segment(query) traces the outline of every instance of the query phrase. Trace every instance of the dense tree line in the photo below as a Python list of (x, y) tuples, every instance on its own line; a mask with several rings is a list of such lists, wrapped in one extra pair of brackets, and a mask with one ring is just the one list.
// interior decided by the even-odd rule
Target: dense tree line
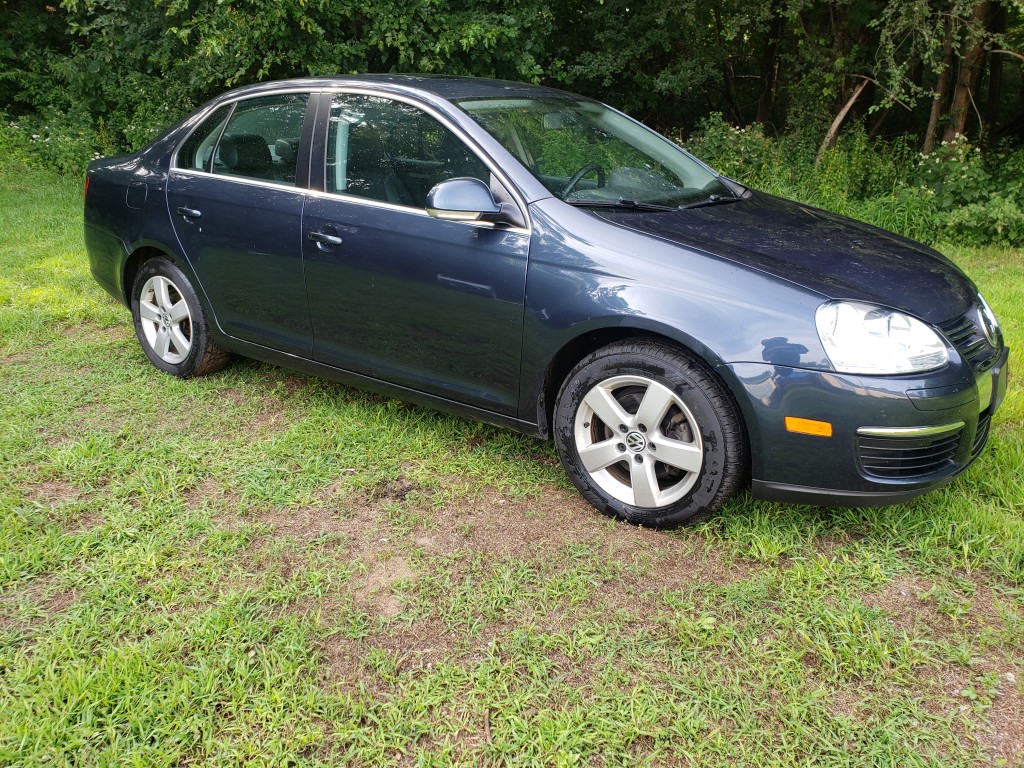
[(910, 135), (925, 152), (961, 133), (982, 144), (1003, 136), (1024, 137), (1024, 0), (591, 0), (508, 0), (498, 3), (481, 0), (101, 0), (2, 0), (3, 37), (0, 41), (0, 109), (7, 119), (37, 120), (42, 129), (95, 137), (102, 151), (140, 144), (156, 130), (229, 85), (294, 75), (381, 71), (469, 74), (545, 82), (593, 95), (662, 128), (688, 130), (712, 112), (735, 124), (760, 123), (768, 133), (800, 131), (829, 146), (845, 124), (859, 119), (871, 135)]

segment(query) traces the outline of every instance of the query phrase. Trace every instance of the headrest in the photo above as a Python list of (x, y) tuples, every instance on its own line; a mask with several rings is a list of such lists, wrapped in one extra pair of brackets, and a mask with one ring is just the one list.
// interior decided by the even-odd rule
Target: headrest
[(232, 170), (239, 171), (262, 170), (273, 165), (268, 146), (263, 138), (257, 135), (249, 134), (228, 135), (223, 136), (218, 148), (218, 155), (221, 161)]
[(286, 163), (294, 163), (296, 159), (297, 150), (299, 139), (297, 138), (279, 138), (275, 143), (275, 148), (276, 154), (280, 159)]

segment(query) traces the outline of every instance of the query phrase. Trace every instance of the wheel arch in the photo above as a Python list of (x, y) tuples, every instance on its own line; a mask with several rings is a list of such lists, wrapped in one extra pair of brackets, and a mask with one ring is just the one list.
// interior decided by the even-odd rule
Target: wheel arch
[(138, 243), (125, 260), (121, 272), (121, 291), (127, 305), (130, 306), (131, 298), (131, 290), (136, 276), (144, 263), (154, 258), (166, 258), (182, 271), (196, 292), (204, 312), (211, 320), (211, 326), (218, 335), (222, 335), (219, 322), (207, 295), (204, 286), (198, 278), (190, 263), (174, 250), (158, 242), (144, 241)]
[(710, 374), (716, 378), (735, 403), (749, 441), (749, 425), (734, 388), (734, 382), (722, 377), (718, 370), (723, 361), (718, 355), (694, 338), (676, 333), (669, 334), (663, 327), (643, 324), (621, 325), (592, 329), (578, 335), (563, 345), (551, 358), (545, 370), (537, 401), (537, 415), (538, 431), (546, 437), (550, 437), (555, 407), (559, 390), (573, 368), (586, 356), (610, 344), (630, 339), (659, 342), (677, 348), (701, 361)]
[(181, 267), (181, 262), (166, 250), (151, 244), (143, 244), (132, 251), (125, 261), (122, 270), (122, 281), (121, 290), (126, 302), (130, 305), (132, 288), (134, 284), (136, 276), (144, 263), (154, 258), (161, 257), (167, 258), (174, 262), (177, 266)]

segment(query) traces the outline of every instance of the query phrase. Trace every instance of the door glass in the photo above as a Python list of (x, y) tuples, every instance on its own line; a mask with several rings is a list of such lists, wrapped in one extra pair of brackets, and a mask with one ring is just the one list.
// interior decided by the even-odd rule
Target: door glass
[(238, 103), (217, 146), (213, 161), (213, 172), (217, 174), (256, 179), (289, 186), (295, 186), (299, 141), (309, 94), (283, 94), (252, 99)]
[(175, 167), (188, 169), (210, 171), (214, 148), (226, 120), (232, 108), (232, 104), (226, 104), (217, 109), (192, 133), (179, 150)]
[(475, 177), (487, 183), (490, 178), (489, 169), (454, 133), (430, 115), (411, 105), (380, 97), (338, 94), (333, 99), (329, 125), (326, 187), (329, 192), (341, 193), (423, 209), (430, 189), (442, 180), (455, 177)]

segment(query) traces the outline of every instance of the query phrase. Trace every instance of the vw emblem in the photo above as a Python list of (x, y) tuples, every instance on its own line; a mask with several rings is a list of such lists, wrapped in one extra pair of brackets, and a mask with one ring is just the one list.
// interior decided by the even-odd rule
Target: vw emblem
[(987, 305), (983, 305), (979, 312), (980, 323), (985, 337), (991, 346), (998, 347), (998, 326), (993, 314)]
[(639, 431), (633, 431), (626, 435), (625, 441), (627, 448), (634, 453), (638, 453), (644, 450), (647, 444), (646, 438)]

